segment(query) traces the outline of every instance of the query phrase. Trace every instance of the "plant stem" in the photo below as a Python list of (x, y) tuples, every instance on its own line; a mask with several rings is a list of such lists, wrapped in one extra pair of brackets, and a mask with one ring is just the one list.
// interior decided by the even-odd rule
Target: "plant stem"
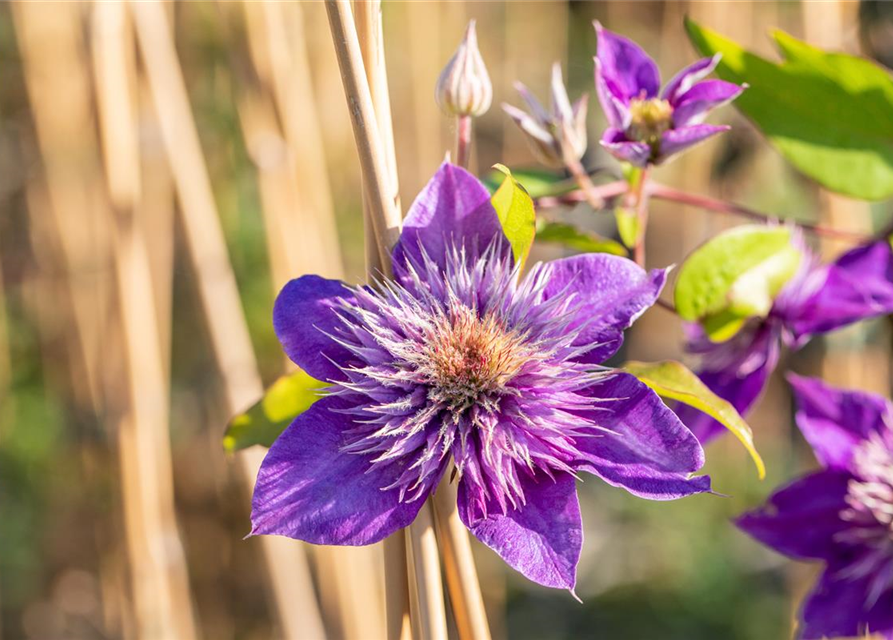
[(595, 211), (601, 210), (605, 206), (605, 201), (600, 191), (593, 183), (580, 161), (574, 156), (566, 152), (564, 155), (565, 165), (567, 169), (575, 179), (585, 199)]
[(649, 169), (645, 168), (639, 173), (638, 178), (633, 190), (630, 194), (629, 206), (635, 210), (637, 221), (637, 237), (634, 249), (634, 256), (635, 262), (644, 268), (645, 266), (645, 240), (648, 221), (648, 198), (647, 185), (649, 177)]
[(466, 527), (460, 520), (457, 501), (457, 485), (445, 477), (440, 483), (434, 497), (435, 521), (444, 559), (445, 570), (451, 602), (457, 625), (460, 640), (491, 640), (488, 622)]
[[(743, 206), (702, 195), (687, 193), (659, 183), (651, 183), (647, 189), (649, 195), (655, 198), (693, 206), (720, 213), (736, 215), (763, 222), (780, 220), (774, 216), (753, 210)], [(817, 235), (853, 241), (859, 243), (869, 241), (869, 237), (861, 233), (846, 231), (809, 223), (796, 222), (797, 226), (805, 229)]]
[(600, 185), (594, 185), (587, 175), (586, 179), (589, 185), (587, 190), (581, 189), (557, 196), (545, 196), (536, 199), (535, 203), (537, 208), (547, 209), (570, 204), (575, 204), (584, 201), (589, 201), (589, 198), (593, 196), (603, 202), (610, 199), (624, 194), (628, 191), (629, 185), (625, 180), (620, 180)]
[(457, 117), (457, 165), (466, 169), (468, 168), (472, 135), (472, 120), (471, 116), (466, 115)]
[(378, 247), (383, 275), (391, 276), (391, 250), (399, 237), (401, 216), (393, 196), (393, 189), (389, 178), (387, 156), (376, 118), (369, 85), (365, 70), (349, 0), (326, 0), (325, 4), (348, 105), (369, 205), (369, 212)]

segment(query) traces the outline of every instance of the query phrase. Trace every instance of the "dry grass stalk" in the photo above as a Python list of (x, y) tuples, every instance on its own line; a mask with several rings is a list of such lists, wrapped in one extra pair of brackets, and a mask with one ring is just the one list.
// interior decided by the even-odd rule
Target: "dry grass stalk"
[[(163, 6), (155, 3), (132, 4), (138, 38), (181, 208), (189, 255), (196, 274), (214, 355), (223, 378), (227, 412), (234, 413), (255, 401), (263, 391), (236, 284), (225, 243), (175, 47)], [(258, 541), (263, 549), (284, 636), (288, 638), (323, 638), (324, 632), (305, 558), (300, 546), (272, 537), (265, 537)], [(260, 450), (247, 450), (237, 457), (247, 487), (252, 487), (263, 454)]]
[(436, 535), (434, 531), (434, 517), (431, 501), (427, 501), (420, 510), (415, 520), (407, 529), (407, 562), (410, 574), (414, 575), (415, 580), (409, 591), (413, 637), (423, 640), (447, 640), (447, 630), (442, 582)]
[(139, 635), (144, 638), (163, 637), (196, 638), (185, 558), (176, 522), (168, 415), (169, 393), (156, 314), (151, 273), (144, 237), (134, 220), (134, 210), (141, 194), (135, 98), (133, 42), (125, 7), (121, 2), (97, 3), (93, 9), (92, 33), (98, 106), (108, 188), (114, 211), (110, 222), (115, 234), (113, 243), (118, 280), (118, 294), (128, 370), (128, 409), (120, 423), (119, 450), (124, 483), (125, 516)]

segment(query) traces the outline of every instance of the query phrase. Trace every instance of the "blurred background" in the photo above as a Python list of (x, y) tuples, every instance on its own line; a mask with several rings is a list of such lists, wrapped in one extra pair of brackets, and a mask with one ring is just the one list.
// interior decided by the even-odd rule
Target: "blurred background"
[[(195, 2), (155, 5), (17, 2), (0, 7), (0, 639), (153, 639), (378, 638), (382, 632), (380, 558), (369, 550), (313, 548), (288, 540), (241, 540), (249, 529), (249, 487), (263, 450), (225, 456), (220, 440), (228, 418), (253, 402), (287, 367), (270, 325), (274, 293), (288, 279), (309, 271), (358, 283), (364, 276), (359, 167), (324, 8), (320, 3)], [(728, 520), (815, 463), (792, 424), (789, 394), (779, 375), (750, 421), (770, 474), (760, 483), (744, 450), (728, 437), (709, 448), (707, 469), (723, 497), (704, 495), (673, 503), (645, 502), (590, 478), (580, 489), (586, 536), (577, 591), (583, 602), (527, 582), (477, 543), (475, 550), (494, 638), (773, 640), (791, 637), (795, 610), (817, 568), (788, 562), (751, 542)], [(696, 58), (681, 25), (685, 14), (764, 55), (774, 56), (767, 33), (776, 26), (821, 47), (859, 53), (893, 65), (893, 2), (400, 2), (384, 1), (384, 29), (401, 195), (405, 208), (452, 146), (454, 131), (432, 101), (435, 80), (472, 17), (494, 85), (494, 108), (477, 122), (473, 167), (532, 166), (532, 155), (497, 103), (519, 103), (511, 83), (518, 78), (545, 98), (552, 61), (562, 60), (572, 97), (592, 91), (593, 19), (640, 42), (668, 76)], [(889, 219), (890, 208), (830, 196), (793, 172), (732, 107), (713, 116), (735, 128), (658, 171), (656, 178), (684, 189), (735, 200), (766, 212), (866, 232)], [(890, 394), (890, 326), (886, 318), (840, 332), (786, 359), (788, 367), (839, 384)], [(740, 220), (665, 203), (654, 203), (647, 245), (650, 267), (677, 263), (706, 237)], [(656, 308), (635, 324), (621, 359), (683, 358), (678, 320)], [(614, 236), (613, 217), (581, 207), (542, 213)], [(618, 173), (613, 162), (592, 143), (584, 163), (599, 176)], [(592, 94), (589, 140), (598, 139), (605, 122)], [(546, 245), (534, 247), (539, 258), (559, 257), (561, 250)], [(816, 246), (827, 258), (848, 247), (842, 243)]]

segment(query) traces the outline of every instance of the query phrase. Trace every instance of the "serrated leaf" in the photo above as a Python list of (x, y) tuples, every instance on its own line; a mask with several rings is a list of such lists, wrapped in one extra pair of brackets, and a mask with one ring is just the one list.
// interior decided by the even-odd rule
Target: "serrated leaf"
[[(514, 169), (511, 174), (525, 189), (532, 198), (553, 197), (563, 195), (579, 188), (575, 180), (564, 175), (541, 169)], [(499, 169), (494, 168), (481, 179), (492, 195), (501, 186), (505, 178), (505, 173)]]
[(617, 207), (614, 212), (615, 216), (615, 220), (620, 238), (626, 247), (631, 248), (635, 247), (638, 241), (639, 235), (639, 222), (636, 214), (623, 207)]
[(512, 175), (509, 169), (503, 165), (498, 164), (494, 167), (504, 174), (505, 178), (502, 184), (491, 197), (491, 203), (496, 211), (504, 232), (511, 245), (516, 262), (523, 265), (528, 255), (536, 233), (536, 218), (533, 200), (524, 188)]
[(322, 396), (321, 391), (328, 384), (313, 378), (300, 370), (292, 374), (282, 376), (267, 389), (260, 401), (246, 411), (234, 417), (228, 425), (223, 440), (224, 449), (231, 453), (255, 445), (269, 447), (288, 425)]
[(802, 172), (829, 189), (858, 198), (880, 200), (893, 195), (893, 81), (888, 71), (866, 59), (839, 53), (828, 53), (800, 41), (780, 31), (772, 34), (785, 59), (779, 64), (748, 52), (735, 42), (686, 19), (686, 28), (695, 47), (704, 55), (723, 54), (715, 73), (724, 80), (751, 85), (733, 104), (752, 120), (789, 162)]
[(787, 227), (770, 227), (762, 225), (745, 225), (728, 230), (714, 237), (689, 255), (680, 268), (674, 292), (675, 309), (682, 319), (701, 323), (712, 340), (720, 342), (732, 337), (749, 317), (766, 317), (777, 294), (796, 272), (802, 259), (802, 252), (791, 243), (792, 230)]
[(625, 256), (629, 253), (621, 244), (613, 240), (594, 233), (582, 230), (568, 224), (538, 220), (536, 240), (544, 242), (553, 242), (581, 252), (606, 253), (621, 256)]
[(763, 479), (766, 473), (765, 465), (753, 442), (753, 435), (749, 426), (731, 404), (713, 393), (695, 374), (682, 364), (676, 361), (666, 361), (651, 363), (633, 361), (626, 363), (623, 369), (634, 376), (664, 398), (675, 400), (702, 411), (722, 424), (740, 440), (750, 455), (757, 469), (759, 477)]

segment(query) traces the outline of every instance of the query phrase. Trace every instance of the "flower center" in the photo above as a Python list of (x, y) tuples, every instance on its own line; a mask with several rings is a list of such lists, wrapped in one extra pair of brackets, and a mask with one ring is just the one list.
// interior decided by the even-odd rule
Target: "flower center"
[(506, 385), (520, 370), (529, 357), (533, 355), (531, 348), (524, 343), (523, 336), (506, 328), (503, 322), (492, 312), (481, 318), (474, 309), (458, 304), (436, 321), (428, 332), (420, 356), (419, 371), (430, 387), (429, 399), (459, 414), (478, 402), (492, 410), (500, 395), (510, 391)]
[(875, 433), (854, 451), (853, 467), (858, 478), (851, 480), (848, 486), (847, 502), (850, 507), (840, 515), (845, 519), (855, 523), (879, 526), (878, 533), (885, 533), (889, 542), (893, 544), (893, 452), (880, 434)]
[(631, 99), (630, 104), (630, 123), (627, 133), (632, 139), (653, 145), (658, 142), (662, 133), (671, 128), (673, 108), (668, 101), (656, 98), (650, 99)]

